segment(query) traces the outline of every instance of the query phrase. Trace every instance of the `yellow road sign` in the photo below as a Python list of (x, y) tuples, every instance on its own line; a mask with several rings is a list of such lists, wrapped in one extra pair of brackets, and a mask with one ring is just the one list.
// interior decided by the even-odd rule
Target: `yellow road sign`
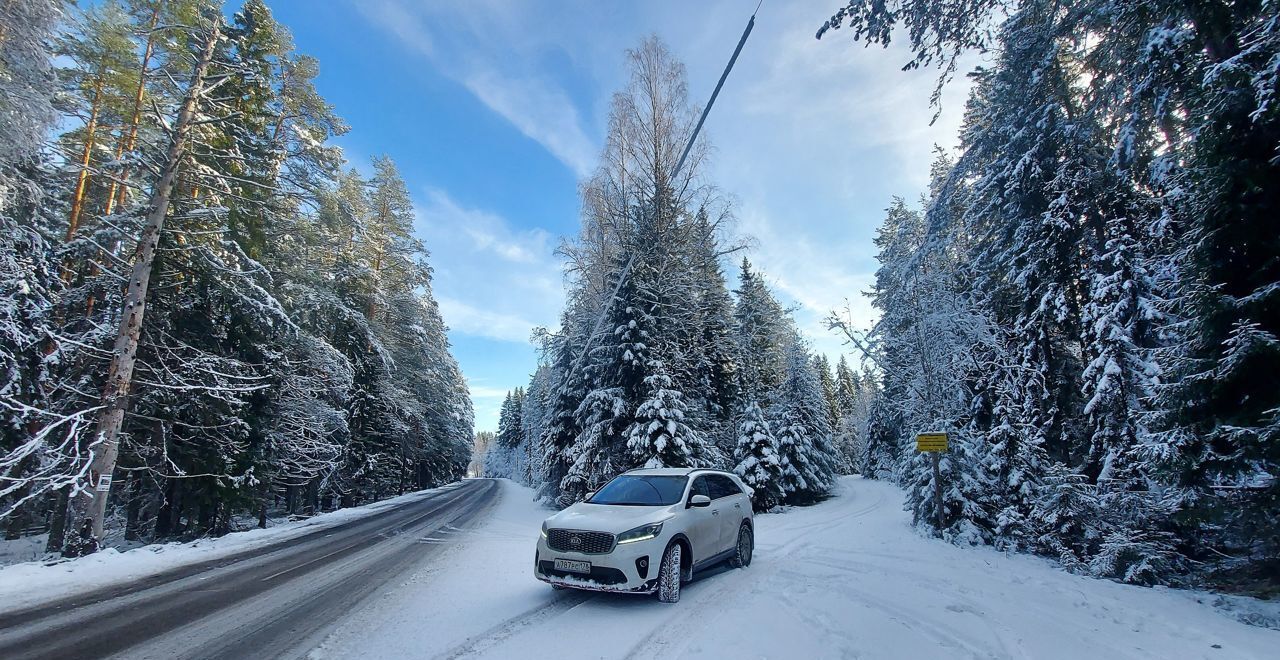
[(917, 435), (917, 451), (924, 452), (940, 452), (948, 450), (948, 435), (945, 433), (921, 433)]

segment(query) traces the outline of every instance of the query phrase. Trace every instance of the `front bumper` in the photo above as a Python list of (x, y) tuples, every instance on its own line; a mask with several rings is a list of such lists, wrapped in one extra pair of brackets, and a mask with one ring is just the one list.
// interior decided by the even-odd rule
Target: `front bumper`
[[(616, 545), (610, 553), (596, 554), (552, 550), (548, 545), (545, 538), (539, 538), (536, 551), (534, 574), (537, 579), (551, 584), (575, 589), (608, 592), (650, 594), (656, 591), (659, 566), (667, 541), (665, 534), (656, 538), (629, 544)], [(591, 575), (557, 571), (553, 568), (555, 559), (590, 562), (592, 569)]]

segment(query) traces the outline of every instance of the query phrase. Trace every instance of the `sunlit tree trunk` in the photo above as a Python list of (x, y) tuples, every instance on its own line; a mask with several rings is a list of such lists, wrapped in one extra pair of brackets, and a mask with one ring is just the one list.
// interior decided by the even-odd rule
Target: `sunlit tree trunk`
[[(141, 62), (131, 118), (127, 128), (127, 133), (123, 132), (115, 153), (115, 157), (118, 161), (125, 153), (133, 150), (136, 146), (141, 119), (147, 73), (154, 50), (155, 32), (163, 2), (157, 1), (153, 10), (148, 25), (147, 38)], [(104, 215), (110, 215), (116, 206), (123, 206), (127, 200), (127, 181), (129, 174), (129, 167), (123, 167), (117, 179), (112, 181), (106, 203)]]
[(66, 239), (69, 243), (73, 239), (78, 228), (83, 209), (89, 177), (89, 167), (95, 140), (102, 97), (102, 89), (104, 84), (105, 70), (100, 68), (95, 78), (89, 119), (86, 125), (83, 151), (80, 160), (80, 166), (69, 218)]
[(152, 265), (197, 106), (220, 34), (220, 24), (216, 21), (208, 36), (194, 71), (191, 83), (175, 124), (160, 178), (152, 191), (147, 218), (138, 242), (103, 396), (103, 410), (93, 442), (89, 449), (92, 453), (88, 489), (80, 491), (72, 500), (68, 518), (75, 526), (63, 554), (74, 556), (96, 550), (102, 540), (105, 509), (118, 454), (118, 437), (123, 422), (141, 332)]

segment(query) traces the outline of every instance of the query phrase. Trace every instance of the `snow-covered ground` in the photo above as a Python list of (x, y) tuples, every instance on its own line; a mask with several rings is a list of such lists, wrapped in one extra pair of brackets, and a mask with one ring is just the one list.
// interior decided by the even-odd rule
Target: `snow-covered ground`
[(555, 591), (532, 578), (532, 553), (540, 522), (549, 512), (531, 503), (532, 492), (508, 483), (491, 520), (466, 533), (447, 528), (426, 542), (457, 540), (440, 560), (423, 567), (346, 619), (311, 656), (316, 659), (362, 657), (620, 658), (697, 657), (760, 658), (1205, 658), (1214, 660), (1277, 657), (1280, 632), (1242, 624), (1209, 604), (1214, 596), (1174, 590), (1141, 588), (1067, 574), (1047, 561), (1029, 556), (1008, 556), (987, 548), (960, 548), (918, 535), (903, 512), (901, 491), (888, 484), (847, 477), (838, 497), (817, 506), (758, 518), (757, 554), (752, 566), (744, 570), (720, 570), (687, 585), (679, 604), (664, 605), (649, 597)]
[[(127, 583), (181, 566), (217, 559), (343, 523), (428, 497), (443, 490), (458, 487), (456, 483), (438, 489), (421, 491), (363, 506), (344, 509), (264, 529), (255, 529), (187, 543), (152, 544), (122, 552), (109, 548), (93, 555), (72, 560), (30, 561), (0, 567), (0, 612), (17, 610), (83, 592)], [(43, 540), (37, 546), (27, 538), (11, 544), (26, 542), (19, 550), (15, 544), (8, 552), (22, 558), (38, 556), (43, 548)]]

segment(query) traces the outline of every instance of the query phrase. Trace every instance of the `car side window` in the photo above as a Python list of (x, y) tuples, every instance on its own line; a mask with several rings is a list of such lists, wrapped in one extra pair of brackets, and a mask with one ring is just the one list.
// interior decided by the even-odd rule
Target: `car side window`
[(710, 482), (711, 499), (718, 499), (734, 495), (741, 493), (741, 491), (732, 480), (727, 477), (719, 475), (709, 475), (707, 478)]
[(695, 495), (705, 495), (713, 499), (715, 498), (710, 494), (710, 490), (708, 484), (708, 478), (704, 476), (698, 476), (693, 482), (693, 484), (690, 490), (689, 497), (691, 498)]

